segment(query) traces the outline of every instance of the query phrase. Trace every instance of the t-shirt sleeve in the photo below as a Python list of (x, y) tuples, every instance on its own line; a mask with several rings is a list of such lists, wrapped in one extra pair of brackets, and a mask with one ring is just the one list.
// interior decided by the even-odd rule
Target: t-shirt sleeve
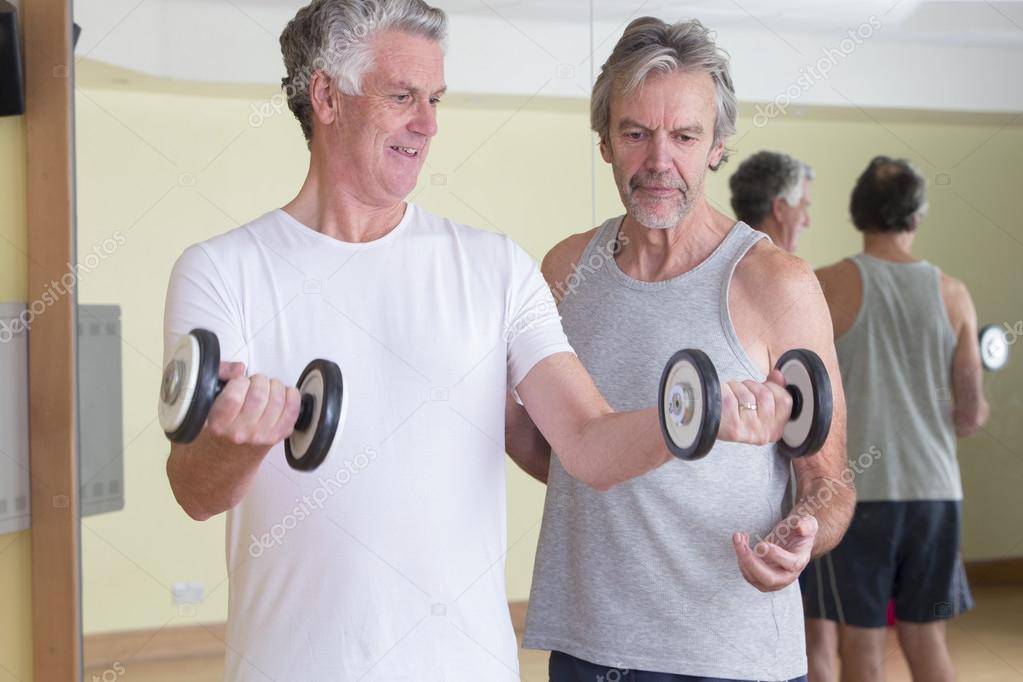
[(508, 388), (517, 397), (514, 390), (535, 365), (548, 356), (561, 352), (574, 352), (563, 330), (559, 313), (552, 294), (535, 261), (509, 238), (512, 253), (511, 284), (509, 288), (505, 335), (507, 346)]
[(215, 263), (203, 245), (197, 244), (187, 248), (177, 260), (170, 275), (164, 312), (164, 363), (165, 365), (180, 338), (195, 328), (203, 328), (215, 333), (218, 337), (222, 361), (240, 361), (249, 364), (248, 351), (242, 330), (240, 311), (237, 303)]

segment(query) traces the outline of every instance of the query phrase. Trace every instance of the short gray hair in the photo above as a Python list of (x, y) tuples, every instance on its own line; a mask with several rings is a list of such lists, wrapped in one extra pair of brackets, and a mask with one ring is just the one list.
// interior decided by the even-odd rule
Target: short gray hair
[(298, 119), (308, 143), (312, 137), (312, 107), (309, 92), (310, 81), (317, 70), (325, 72), (345, 94), (358, 95), (362, 93), (362, 77), (372, 64), (372, 41), (376, 33), (391, 30), (404, 32), (442, 43), (446, 39), (447, 21), (444, 11), (430, 6), (421, 0), (315, 0), (299, 11), (280, 35), (280, 42), (286, 73), (282, 81), (289, 107)]
[(743, 161), (728, 181), (732, 193), (731, 205), (738, 219), (754, 227), (759, 227), (771, 212), (772, 204), (776, 198), (782, 198), (791, 206), (796, 206), (803, 197), (803, 179), (813, 180), (816, 175), (810, 166), (784, 153), (769, 151), (760, 151)]
[[(629, 95), (636, 91), (651, 72), (666, 73), (678, 70), (707, 72), (715, 84), (717, 112), (714, 131), (714, 143), (724, 140), (736, 132), (737, 103), (729, 70), (727, 53), (715, 45), (713, 33), (697, 20), (669, 24), (655, 17), (641, 17), (630, 23), (602, 68), (593, 88), (591, 103), (591, 127), (605, 144), (608, 140), (611, 98), (615, 95)], [(725, 150), (721, 163), (727, 160), (729, 150)]]

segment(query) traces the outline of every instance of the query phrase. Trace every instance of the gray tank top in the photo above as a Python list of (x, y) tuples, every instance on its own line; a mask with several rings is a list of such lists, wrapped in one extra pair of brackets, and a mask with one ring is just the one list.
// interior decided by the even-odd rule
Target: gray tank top
[(951, 369), (956, 340), (941, 293), (939, 269), (927, 262), (893, 263), (860, 253), (850, 260), (858, 267), (862, 282), (862, 304), (852, 327), (835, 341), (848, 407), (848, 454), (860, 501), (937, 500), (962, 500), (962, 489), (956, 453), (956, 439), (952, 412)]
[[(747, 531), (754, 537), (766, 535), (784, 515), (789, 466), (773, 447), (718, 442), (706, 457), (696, 462), (673, 461), (604, 493), (571, 478), (553, 455), (524, 638), (525, 647), (561, 651), (600, 665), (679, 674), (742, 679), (787, 680), (806, 673), (801, 597), (797, 582), (774, 593), (762, 593), (746, 582), (739, 572), (731, 538), (733, 531)], [(617, 410), (647, 409), (655, 404), (662, 367), (674, 351), (691, 346), (704, 350), (715, 364), (721, 381), (765, 378), (748, 357), (737, 338), (728, 310), (728, 288), (736, 264), (764, 234), (738, 222), (716, 250), (694, 269), (667, 281), (643, 282), (624, 275), (613, 259), (621, 217), (604, 222), (585, 250), (560, 305), (564, 328), (572, 345), (609, 403)]]

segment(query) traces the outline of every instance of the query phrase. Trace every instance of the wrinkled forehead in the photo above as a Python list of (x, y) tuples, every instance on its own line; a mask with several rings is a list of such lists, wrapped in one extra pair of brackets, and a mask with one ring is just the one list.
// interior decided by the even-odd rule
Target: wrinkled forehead
[(638, 124), (644, 128), (673, 130), (688, 129), (713, 130), (717, 112), (715, 87), (712, 77), (704, 71), (675, 70), (667, 73), (654, 72), (646, 76), (642, 82), (630, 92), (615, 87), (610, 104), (610, 121), (612, 131), (620, 128), (622, 123)]

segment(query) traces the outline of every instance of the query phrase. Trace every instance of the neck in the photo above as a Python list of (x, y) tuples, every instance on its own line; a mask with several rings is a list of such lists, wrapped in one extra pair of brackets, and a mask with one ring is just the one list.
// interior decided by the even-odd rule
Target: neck
[(659, 281), (675, 277), (692, 269), (707, 258), (721, 242), (734, 222), (713, 208), (701, 197), (678, 225), (668, 229), (650, 229), (637, 222), (631, 215), (627, 215), (622, 226), (621, 248), (616, 258), (619, 268), (630, 277), (642, 281)]
[(767, 219), (759, 226), (756, 229), (768, 235), (776, 246), (788, 252), (793, 252), (794, 250), (785, 235), (780, 225), (771, 219)]
[(865, 232), (863, 236), (863, 252), (878, 258), (899, 262), (908, 262), (916, 260), (912, 255), (910, 250), (915, 234), (911, 231), (906, 232), (888, 233), (879, 233)]
[(335, 176), (329, 169), (318, 164), (314, 153), (304, 184), (296, 197), (282, 208), (298, 221), (324, 234), (345, 242), (358, 243), (368, 242), (381, 238), (398, 225), (404, 215), (406, 204), (402, 201), (386, 206), (375, 205), (360, 198), (357, 193), (342, 183), (330, 180)]

